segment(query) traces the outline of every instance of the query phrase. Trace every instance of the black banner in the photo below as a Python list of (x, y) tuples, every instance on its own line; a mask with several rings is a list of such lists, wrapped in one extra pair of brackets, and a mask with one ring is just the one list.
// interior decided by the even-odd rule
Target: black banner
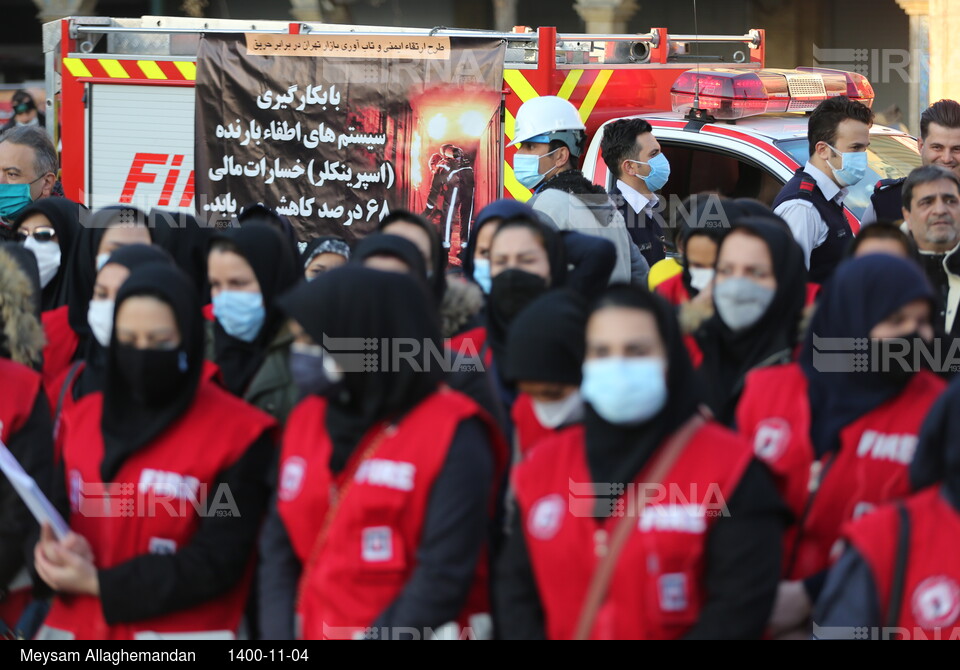
[(406, 208), (427, 215), (443, 232), (449, 246), (458, 246), (475, 211), (499, 196), (500, 108), (504, 46), (500, 40), (411, 37), (276, 35), (204, 35), (199, 49), (196, 91), (196, 199), (198, 216), (206, 222), (227, 222), (245, 206), (259, 201), (290, 217), (303, 240), (322, 234), (338, 234), (350, 240), (366, 235), (391, 209)]

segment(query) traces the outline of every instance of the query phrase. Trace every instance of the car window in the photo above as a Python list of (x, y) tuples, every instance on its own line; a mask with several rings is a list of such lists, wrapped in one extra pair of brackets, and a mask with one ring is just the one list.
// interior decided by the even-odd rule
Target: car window
[[(868, 152), (868, 169), (865, 178), (852, 187), (844, 203), (857, 217), (861, 218), (877, 182), (882, 179), (895, 179), (907, 176), (913, 169), (921, 165), (921, 159), (916, 147), (916, 141), (908, 136), (871, 135)], [(801, 165), (805, 164), (809, 157), (807, 138), (780, 141), (776, 143), (778, 147), (788, 153)]]

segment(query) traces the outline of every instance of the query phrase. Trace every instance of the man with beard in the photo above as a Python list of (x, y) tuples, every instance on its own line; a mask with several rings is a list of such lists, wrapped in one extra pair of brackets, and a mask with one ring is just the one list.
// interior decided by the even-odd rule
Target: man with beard
[(936, 165), (928, 165), (913, 170), (907, 177), (903, 187), (903, 217), (919, 250), (919, 261), (936, 292), (938, 309), (934, 316), (935, 326), (954, 337), (960, 336), (960, 322), (955, 318), (960, 300), (960, 254), (956, 254), (960, 240), (960, 178), (955, 173)]

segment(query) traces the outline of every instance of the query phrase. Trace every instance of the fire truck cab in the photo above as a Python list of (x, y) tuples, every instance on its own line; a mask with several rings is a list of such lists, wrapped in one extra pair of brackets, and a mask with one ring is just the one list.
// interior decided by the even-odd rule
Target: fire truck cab
[[(793, 70), (759, 70), (748, 72), (719, 69), (690, 70), (680, 75), (671, 89), (671, 112), (633, 115), (647, 120), (671, 165), (671, 177), (660, 194), (669, 202), (675, 203), (692, 194), (710, 192), (733, 198), (753, 198), (770, 205), (784, 184), (809, 158), (807, 134), (808, 112), (830, 95), (845, 95), (872, 106), (873, 89), (862, 75), (832, 70), (801, 68)], [(903, 177), (921, 164), (916, 138), (894, 129), (874, 124), (871, 129), (867, 176), (853, 187), (845, 201), (848, 219), (855, 233), (878, 180)], [(610, 190), (617, 182), (604, 163), (600, 149), (604, 129), (612, 120), (603, 124), (594, 135), (584, 159), (583, 174)], [(691, 116), (690, 109), (702, 110)]]

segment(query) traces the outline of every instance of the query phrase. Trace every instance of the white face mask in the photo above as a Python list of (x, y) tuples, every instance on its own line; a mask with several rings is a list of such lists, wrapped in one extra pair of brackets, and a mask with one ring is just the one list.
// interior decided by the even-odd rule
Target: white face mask
[(113, 300), (91, 300), (88, 309), (88, 323), (98, 343), (105, 348), (109, 347), (111, 339), (113, 327), (113, 321), (115, 305)]
[(568, 424), (577, 422), (582, 420), (584, 416), (584, 407), (582, 398), (578, 389), (562, 400), (547, 402), (533, 400), (533, 409), (536, 417), (540, 424), (546, 428), (555, 429)]
[(698, 291), (704, 290), (710, 283), (713, 279), (714, 275), (714, 270), (711, 268), (690, 268), (689, 271), (691, 279), (690, 282), (691, 287)]
[(40, 278), (41, 288), (45, 288), (56, 275), (59, 269), (61, 262), (61, 252), (59, 244), (53, 241), (39, 242), (31, 235), (26, 240), (23, 246), (33, 252), (37, 260)]

